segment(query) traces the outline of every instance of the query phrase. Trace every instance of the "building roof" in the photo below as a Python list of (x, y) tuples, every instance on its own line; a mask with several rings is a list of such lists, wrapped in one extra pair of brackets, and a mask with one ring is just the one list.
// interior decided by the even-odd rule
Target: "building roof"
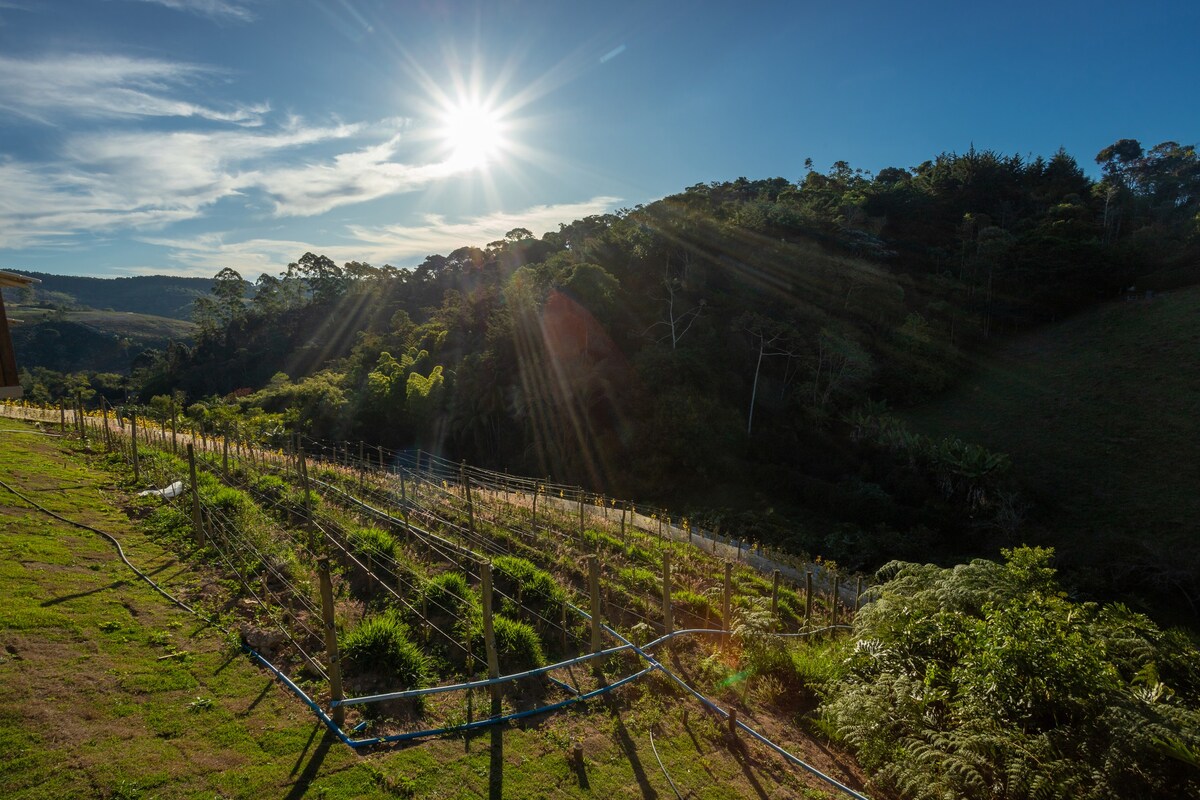
[(0, 287), (20, 287), (42, 282), (38, 279), (18, 274), (0, 270)]

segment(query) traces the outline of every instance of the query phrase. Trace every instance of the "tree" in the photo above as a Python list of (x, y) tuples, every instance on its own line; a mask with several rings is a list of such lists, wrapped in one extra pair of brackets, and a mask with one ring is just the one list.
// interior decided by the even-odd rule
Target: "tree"
[(227, 328), (230, 324), (244, 315), (245, 309), (245, 293), (246, 283), (238, 272), (228, 267), (219, 271), (214, 277), (209, 296), (197, 298), (194, 305), (193, 319), (201, 328), (201, 337), (212, 337)]
[(682, 279), (671, 274), (669, 257), (664, 268), (664, 276), (660, 284), (666, 289), (665, 307), (663, 311), (664, 317), (654, 322), (643, 334), (648, 334), (656, 328), (663, 327), (667, 331), (656, 342), (669, 341), (672, 349), (676, 349), (679, 343), (688, 332), (697, 318), (702, 314), (706, 306), (706, 301), (702, 298), (693, 304), (685, 300), (682, 294)]
[(799, 334), (792, 326), (755, 313), (745, 314), (739, 321), (738, 327), (750, 337), (752, 346), (756, 352), (755, 368), (747, 422), (747, 436), (751, 435), (759, 380), (762, 362), (765, 357), (783, 356), (790, 360), (799, 354)]

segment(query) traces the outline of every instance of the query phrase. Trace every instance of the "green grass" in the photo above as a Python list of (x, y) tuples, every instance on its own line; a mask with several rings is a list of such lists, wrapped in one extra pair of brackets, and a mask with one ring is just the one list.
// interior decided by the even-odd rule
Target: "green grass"
[(1133, 302), (1112, 303), (1018, 338), (980, 361), (953, 393), (902, 416), (918, 431), (933, 436), (956, 436), (1011, 455), (1015, 476), (1034, 505), (1031, 511), (1041, 529), (1026, 530), (1025, 538), (1037, 537), (1057, 546), (1063, 562), (1103, 571), (1111, 565), (1142, 567), (1168, 574), (1177, 566), (1189, 570), (1196, 566), (1195, 521), (1200, 515), (1196, 447), (1200, 435), (1200, 286)]

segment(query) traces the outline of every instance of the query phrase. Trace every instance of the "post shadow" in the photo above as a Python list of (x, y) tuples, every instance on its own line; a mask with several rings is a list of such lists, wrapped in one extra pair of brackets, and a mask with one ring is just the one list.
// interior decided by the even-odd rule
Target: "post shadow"
[[(303, 771), (292, 785), (291, 791), (285, 796), (285, 800), (298, 800), (306, 795), (312, 780), (315, 779), (335, 738), (323, 725), (317, 722), (316, 727), (325, 730)], [(303, 761), (304, 753), (302, 753), (293, 770)], [(317, 731), (315, 729), (312, 737), (310, 737), (310, 744)]]
[[(489, 800), (503, 800), (503, 740), (504, 724), (490, 725), (491, 744), (490, 753), (489, 786)], [(496, 717), (501, 714), (501, 704), (498, 692), (493, 695), (491, 706), (491, 716)]]

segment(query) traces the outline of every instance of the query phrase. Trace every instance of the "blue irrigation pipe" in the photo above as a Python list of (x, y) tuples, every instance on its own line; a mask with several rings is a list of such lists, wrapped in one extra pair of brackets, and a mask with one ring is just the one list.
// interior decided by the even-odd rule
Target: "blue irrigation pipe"
[[(737, 726), (790, 762), (803, 769), (856, 800), (870, 800), (866, 796), (845, 785), (785, 750), (739, 720)], [(659, 669), (668, 677), (706, 706), (723, 717), (728, 718), (730, 713), (696, 690), (665, 667), (641, 648), (626, 639), (609, 626), (602, 625), (603, 629), (617, 639), (627, 644), (650, 665), (650, 669)]]
[(449, 685), (423, 688), (374, 695), (355, 697), (332, 701), (331, 705), (358, 705), (384, 701), (409, 698), (446, 692), (476, 689), (537, 676), (555, 670), (565, 668), (594, 659), (611, 655), (631, 649), (632, 645), (626, 645), (592, 653), (562, 662), (496, 678)]
[[(619, 646), (526, 671), (494, 678), (455, 684), (348, 698), (332, 701), (331, 706), (359, 705), (384, 701), (409, 698), (433, 694), (483, 688), (490, 686), (538, 676), (553, 671), (566, 668), (595, 659), (634, 649), (634, 644), (625, 644)], [(712, 629), (683, 629), (663, 636), (641, 647), (648, 649), (655, 647), (674, 637), (687, 634), (719, 634), (723, 631)], [(580, 611), (571, 604), (572, 609)]]
[(651, 672), (655, 667), (646, 667), (645, 669), (625, 677), (614, 683), (556, 703), (523, 711), (454, 726), (380, 737), (363, 740), (344, 740), (350, 747), (357, 748), (406, 741), (422, 738), (429, 738), (465, 732), (551, 712), (598, 696), (610, 692)]
[(248, 647), (243, 647), (243, 651), (266, 668), (301, 700), (334, 735), (346, 745), (354, 747), (354, 740), (350, 739), (334, 721), (325, 713), (323, 709), (286, 675), (260, 654)]

